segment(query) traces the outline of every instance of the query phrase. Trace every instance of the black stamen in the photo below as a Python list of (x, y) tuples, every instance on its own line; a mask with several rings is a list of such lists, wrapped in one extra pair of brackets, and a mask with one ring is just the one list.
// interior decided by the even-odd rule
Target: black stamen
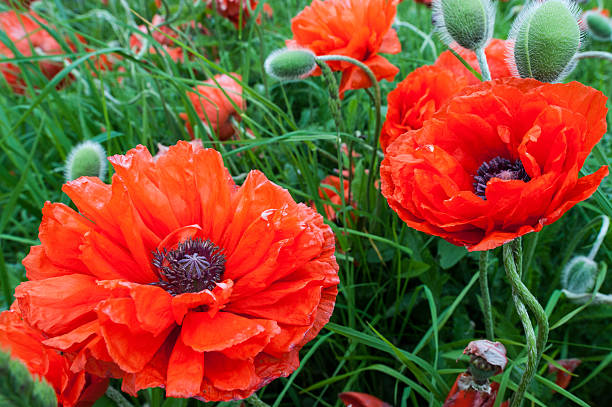
[(497, 178), (504, 180), (521, 180), (525, 182), (530, 181), (530, 177), (527, 174), (520, 160), (517, 160), (513, 163), (509, 160), (500, 157), (496, 157), (491, 160), (482, 164), (474, 177), (474, 181), (473, 185), (475, 194), (485, 200), (486, 200), (486, 186), (490, 179)]
[(221, 281), (225, 270), (225, 256), (221, 253), (221, 249), (208, 240), (204, 240), (199, 239), (189, 239), (178, 244), (176, 249), (169, 251), (163, 248), (163, 252), (156, 250), (153, 254), (152, 264), (158, 269), (160, 281), (151, 284), (159, 286), (174, 296), (179, 294), (199, 292), (206, 289), (211, 290)]

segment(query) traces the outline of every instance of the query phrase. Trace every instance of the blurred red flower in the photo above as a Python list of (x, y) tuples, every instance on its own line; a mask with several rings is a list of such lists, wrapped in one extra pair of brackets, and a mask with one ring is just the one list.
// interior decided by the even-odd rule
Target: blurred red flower
[(353, 392), (345, 392), (338, 395), (341, 400), (345, 406), (350, 407), (391, 407), (390, 405), (371, 395), (365, 393)]
[[(391, 26), (396, 15), (397, 0), (313, 0), (313, 2), (291, 20), (294, 39), (287, 41), (287, 46), (308, 48), (319, 56), (335, 54), (351, 57), (362, 62), (370, 68), (378, 80), (386, 79), (391, 81), (400, 70), (378, 53), (398, 54), (402, 49), (395, 30)], [(342, 71), (342, 79), (340, 85), (340, 94), (343, 95), (346, 90), (371, 87), (370, 80), (362, 70), (351, 63), (339, 61), (327, 62), (333, 71)], [(318, 67), (313, 75), (321, 75)]]
[(541, 230), (543, 226), (554, 222), (577, 203), (591, 196), (609, 171), (605, 165), (595, 173), (579, 179), (579, 172), (591, 150), (606, 131), (606, 98), (601, 92), (576, 82), (565, 84), (545, 84), (529, 79), (506, 78), (482, 83), (465, 89), (451, 100), (420, 129), (408, 131), (388, 146), (381, 168), (382, 192), (391, 207), (407, 225), (421, 231), (441, 237), (454, 244), (465, 246), (470, 250), (489, 250), (530, 232)]
[[(175, 39), (179, 39), (179, 34), (167, 25), (164, 25), (165, 22), (163, 17), (159, 15), (155, 15), (150, 23), (158, 29), (151, 29), (151, 35), (156, 42), (160, 45), (163, 51), (162, 55), (167, 53), (174, 62), (182, 61), (184, 57), (184, 53), (182, 48), (175, 45), (173, 41), (166, 36), (167, 35)], [(136, 53), (141, 52), (144, 43), (143, 38), (138, 34), (132, 34), (130, 38), (130, 46)], [(149, 34), (145, 25), (139, 25), (138, 27), (139, 31), (145, 34)], [(149, 53), (154, 54), (158, 52), (155, 46), (149, 46)]]
[[(242, 96), (242, 89), (241, 85), (229, 76), (224, 74), (215, 76), (215, 80), (209, 79), (203, 83), (207, 85), (198, 85), (188, 95), (194, 108), (204, 127), (211, 130), (219, 140), (228, 140), (237, 132), (232, 123), (232, 118), (237, 121), (241, 120), (240, 115), (235, 106), (242, 110), (246, 109), (246, 101)], [(193, 129), (185, 112), (178, 115), (184, 120), (187, 129), (192, 138), (194, 137)], [(233, 73), (231, 74), (239, 80), (242, 79), (240, 75)]]
[[(512, 74), (506, 62), (506, 57), (507, 41), (500, 39), (492, 39), (485, 49), (488, 65), (493, 79), (512, 77)], [(434, 64), (435, 66), (449, 70), (457, 77), (465, 77), (469, 84), (478, 84), (479, 80), (465, 67), (459, 59), (448, 50), (445, 50), (438, 58)], [(475, 52), (461, 48), (456, 51), (470, 66), (480, 73), (481, 72)]]
[[(321, 181), (321, 186), (319, 189), (319, 196), (324, 203), (323, 206), (326, 217), (331, 221), (335, 221), (337, 217), (336, 212), (337, 208), (342, 207), (341, 189), (341, 185), (343, 186), (343, 191), (344, 201), (346, 205), (352, 205), (349, 195), (349, 181), (345, 178), (341, 184), (340, 180), (339, 176), (329, 175)], [(311, 207), (316, 210), (316, 206), (312, 202)], [(348, 171), (346, 175), (348, 176)]]
[[(49, 24), (35, 13), (21, 13), (11, 10), (0, 13), (0, 28), (12, 42), (19, 54), (15, 55), (12, 49), (0, 41), (0, 56), (4, 58), (16, 58), (20, 54), (25, 57), (29, 57), (41, 55), (60, 55), (64, 54), (60, 45), (38, 22), (47, 26)], [(25, 83), (20, 76), (22, 70), (16, 63), (0, 63), (0, 71), (15, 93), (23, 94), (25, 90)], [(64, 66), (61, 60), (41, 60), (38, 65), (45, 77), (52, 79)]]
[[(255, 0), (206, 0), (208, 7), (211, 8), (216, 7), (217, 12), (224, 17), (229, 20), (238, 28), (241, 20), (242, 20), (242, 27), (246, 24), (247, 20), (251, 17), (251, 13), (258, 7), (259, 2)], [(273, 11), (269, 4), (265, 3), (263, 6), (263, 11), (267, 16), (272, 17)], [(260, 15), (257, 21), (259, 23)]]
[[(556, 373), (556, 378), (555, 383), (565, 390), (567, 388), (572, 378), (572, 375), (567, 373), (551, 363), (548, 363), (548, 369), (549, 373)], [(557, 360), (556, 362), (569, 372), (573, 374), (574, 370), (583, 362), (579, 359), (574, 359), (567, 359)]]
[[(458, 59), (449, 51), (445, 51), (439, 57), (433, 66), (423, 66), (410, 73), (393, 91), (388, 94), (387, 102), (388, 106), (386, 119), (381, 132), (380, 142), (383, 150), (399, 136), (409, 130), (415, 130), (421, 128), (424, 122), (429, 119), (450, 99), (469, 84), (475, 84), (479, 83), (476, 77), (464, 67)], [(493, 39), (486, 50), (493, 79), (511, 76), (504, 59), (505, 40)], [(476, 68), (478, 64), (474, 53), (470, 51), (461, 51), (460, 53), (470, 64)]]
[(96, 400), (104, 394), (108, 385), (108, 379), (98, 378), (82, 372), (76, 373), (71, 373), (69, 360), (57, 351), (44, 345), (46, 337), (39, 331), (30, 326), (24, 321), (16, 310), (9, 310), (0, 313), (0, 349), (9, 353), (11, 357), (20, 360), (34, 377), (44, 378), (55, 390), (59, 406), (69, 407), (74, 406), (84, 407), (93, 405)]
[(287, 191), (270, 182), (261, 172), (251, 171), (241, 187), (236, 186), (216, 150), (199, 148), (181, 141), (155, 160), (143, 146), (109, 158), (115, 170), (111, 186), (95, 178), (83, 177), (65, 184), (63, 190), (79, 208), (80, 214), (60, 203), (45, 203), (39, 234), (41, 245), (32, 247), (24, 262), (29, 280), (17, 287), (15, 295), (25, 320), (49, 337), (44, 343), (73, 357), (72, 370), (123, 378), (122, 390), (132, 394), (143, 388), (164, 387), (168, 397), (193, 397), (209, 401), (243, 399), (277, 377), (290, 375), (299, 365), (298, 350), (315, 337), (331, 316), (337, 295), (338, 267), (334, 255), (334, 235), (321, 216), (306, 206), (295, 203)]
[[(443, 407), (493, 407), (496, 400), (499, 388), (499, 383), (493, 382), (490, 386), (491, 390), (489, 393), (478, 391), (472, 388), (469, 388), (462, 390), (461, 381), (464, 376), (468, 374), (462, 373), (457, 378), (447, 397)], [(508, 407), (509, 403), (510, 402), (506, 401), (501, 403), (500, 407)]]

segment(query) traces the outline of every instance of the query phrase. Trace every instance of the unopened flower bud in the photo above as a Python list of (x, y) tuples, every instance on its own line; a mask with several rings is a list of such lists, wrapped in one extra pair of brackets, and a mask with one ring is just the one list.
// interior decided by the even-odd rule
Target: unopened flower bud
[(492, 36), (495, 17), (495, 7), (490, 0), (434, 0), (433, 5), (433, 19), (443, 41), (449, 45), (455, 42), (462, 47), (467, 49), (474, 50), (484, 48)]
[(574, 57), (580, 48), (581, 40), (581, 32), (578, 24), (579, 10), (575, 3), (569, 0), (550, 0), (546, 1), (534, 1), (524, 9), (515, 21), (510, 32), (509, 43), (510, 48), (508, 61), (513, 69), (515, 76), (526, 78), (534, 78), (543, 82), (557, 82), (569, 74), (575, 65)]
[(573, 293), (581, 294), (591, 291), (595, 284), (598, 271), (597, 264), (590, 258), (583, 256), (577, 256), (570, 261), (563, 269), (561, 275), (561, 282), (564, 289)]
[(107, 165), (106, 160), (106, 154), (103, 148), (99, 143), (88, 140), (75, 146), (70, 153), (66, 161), (64, 176), (67, 182), (78, 178), (82, 176), (88, 176), (97, 177), (102, 179), (105, 177)]
[(595, 39), (601, 41), (612, 41), (612, 20), (611, 20), (599, 11), (595, 10), (589, 10), (584, 13), (582, 17), (583, 24), (590, 35)]
[(269, 75), (280, 80), (295, 80), (305, 78), (315, 70), (316, 66), (315, 54), (311, 51), (307, 49), (301, 48), (292, 49), (288, 48), (284, 48), (272, 52), (265, 61), (264, 68)]
[(507, 364), (506, 350), (502, 343), (485, 340), (477, 340), (469, 343), (463, 353), (470, 356), (470, 365), (468, 369), (472, 376), (476, 385), (483, 386), (488, 385), (488, 379), (496, 374), (501, 373)]

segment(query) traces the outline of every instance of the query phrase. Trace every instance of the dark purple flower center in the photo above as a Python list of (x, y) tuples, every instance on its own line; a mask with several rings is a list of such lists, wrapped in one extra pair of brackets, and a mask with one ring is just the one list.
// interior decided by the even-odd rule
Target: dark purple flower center
[(527, 174), (520, 159), (515, 161), (514, 163), (507, 159), (499, 157), (496, 157), (491, 160), (482, 164), (474, 177), (474, 193), (486, 201), (486, 195), (485, 193), (487, 184), (491, 178), (498, 178), (504, 180), (521, 180), (525, 182), (530, 181), (530, 178)]
[(209, 240), (204, 240), (199, 239), (189, 239), (178, 244), (174, 250), (160, 252), (156, 250), (153, 254), (152, 265), (158, 269), (160, 281), (151, 284), (159, 286), (174, 296), (179, 294), (199, 292), (206, 289), (211, 290), (221, 281), (225, 270), (225, 256), (221, 253), (221, 249)]

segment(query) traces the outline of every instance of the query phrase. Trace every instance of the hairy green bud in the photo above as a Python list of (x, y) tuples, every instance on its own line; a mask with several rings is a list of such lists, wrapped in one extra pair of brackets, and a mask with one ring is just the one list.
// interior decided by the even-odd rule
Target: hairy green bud
[(88, 140), (79, 144), (73, 148), (66, 161), (64, 176), (67, 182), (78, 178), (82, 176), (86, 176), (97, 177), (102, 179), (105, 177), (107, 165), (106, 160), (106, 154), (103, 148), (99, 143)]
[(57, 407), (57, 399), (54, 389), (43, 379), (37, 377), (33, 377), (24, 364), (20, 361), (16, 359), (12, 359), (8, 353), (0, 351), (0, 406), (7, 407)]
[(589, 34), (595, 39), (601, 41), (612, 41), (612, 21), (600, 12), (595, 10), (589, 10), (583, 14), (582, 20)]
[(516, 77), (533, 78), (543, 82), (557, 82), (569, 74), (575, 65), (574, 57), (580, 48), (581, 42), (581, 33), (578, 23), (578, 9), (574, 2), (567, 0), (550, 0), (543, 2), (535, 1), (525, 8), (514, 22), (509, 36), (509, 56), (508, 60)]
[(561, 275), (561, 282), (564, 289), (573, 293), (581, 294), (589, 292), (594, 287), (598, 271), (598, 265), (591, 259), (584, 256), (577, 256), (570, 261), (563, 269)]
[(495, 21), (495, 7), (490, 0), (434, 0), (432, 5), (433, 13), (433, 19), (443, 41), (449, 45), (455, 42), (462, 47), (467, 49), (474, 50), (483, 48), (492, 37), (494, 21)]
[(308, 76), (315, 70), (316, 66), (315, 54), (311, 51), (307, 49), (301, 48), (292, 49), (288, 48), (284, 48), (272, 52), (265, 61), (264, 68), (269, 75), (280, 80), (293, 80), (302, 79)]

